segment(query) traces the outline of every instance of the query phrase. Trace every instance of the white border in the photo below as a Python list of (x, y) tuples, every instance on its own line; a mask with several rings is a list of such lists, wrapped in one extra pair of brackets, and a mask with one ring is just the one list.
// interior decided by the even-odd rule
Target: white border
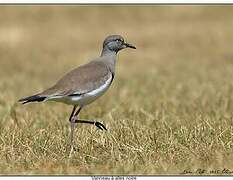
[[(104, 179), (116, 180), (120, 178), (118, 177), (122, 177), (126, 180), (130, 179), (131, 176), (124, 176), (118, 175), (120, 176), (95, 176), (95, 178), (92, 177), (94, 176), (17, 176), (19, 177), (13, 176), (9, 176), (1, 177), (2, 180), (10, 180), (8, 179), (15, 180), (38, 180), (42, 179), (59, 180), (64, 180), (62, 179), (69, 180), (106, 180)], [(218, 179), (224, 180), (228, 180), (233, 179), (233, 177), (231, 176), (187, 176), (183, 177), (179, 176), (172, 176), (174, 177), (168, 176), (132, 176), (137, 178), (135, 179), (138, 180), (152, 180), (156, 179), (161, 180), (195, 180), (199, 179), (212, 180), (220, 180)], [(127, 178), (128, 177), (130, 178)]]
[(20, 4), (42, 4), (40, 3), (47, 4), (65, 4), (70, 3), (75, 4), (73, 3), (82, 4), (125, 4), (143, 4), (147, 3), (152, 4), (208, 4), (216, 4), (233, 3), (233, 0), (221, 0), (223, 1), (217, 0), (0, 0), (0, 3), (5, 4), (9, 4), (13, 3)]
[[(208, 4), (216, 4), (233, 3), (233, 0), (221, 0), (223, 1), (215, 0), (211, 0), (213, 1), (207, 0), (178, 0), (180, 1), (174, 0), (145, 0), (141, 1), (137, 0), (90, 0), (38, 0), (0, 0), (1, 5), (2, 4), (34, 4), (70, 4), (68, 3), (77, 4), (140, 4), (138, 5), (147, 3), (152, 4)], [(17, 180), (23, 180), (28, 179), (32, 180), (45, 179), (59, 180), (63, 179), (70, 180), (77, 180), (81, 179), (88, 180), (93, 180), (92, 176), (46, 176), (48, 177), (42, 176), (2, 176), (0, 179), (6, 180), (4, 179)], [(200, 179), (217, 179), (215, 180), (222, 179), (228, 179), (226, 180), (233, 179), (233, 177), (231, 176), (220, 176), (222, 177), (216, 176), (207, 176), (209, 177), (203, 176), (185, 176), (187, 177), (175, 176), (136, 176), (136, 180), (145, 180), (143, 179), (150, 180), (158, 179), (167, 180), (174, 179), (178, 180), (183, 179), (181, 180)], [(99, 176), (102, 177), (106, 177), (104, 176)]]

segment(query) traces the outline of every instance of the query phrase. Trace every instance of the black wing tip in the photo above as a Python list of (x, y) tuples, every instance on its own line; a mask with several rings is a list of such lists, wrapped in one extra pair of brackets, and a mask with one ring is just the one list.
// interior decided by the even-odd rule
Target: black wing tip
[(32, 102), (39, 102), (44, 101), (46, 97), (42, 97), (38, 95), (35, 95), (31, 96), (24, 98), (18, 100), (18, 102), (22, 103), (23, 104), (29, 103)]

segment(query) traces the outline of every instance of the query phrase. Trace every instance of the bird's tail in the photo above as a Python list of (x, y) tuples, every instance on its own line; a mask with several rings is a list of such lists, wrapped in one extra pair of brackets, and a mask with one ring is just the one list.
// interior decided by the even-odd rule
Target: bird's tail
[(45, 100), (47, 98), (42, 96), (41, 96), (37, 94), (37, 95), (30, 96), (25, 98), (23, 98), (19, 100), (17, 100), (23, 104), (29, 103), (32, 102), (40, 102)]

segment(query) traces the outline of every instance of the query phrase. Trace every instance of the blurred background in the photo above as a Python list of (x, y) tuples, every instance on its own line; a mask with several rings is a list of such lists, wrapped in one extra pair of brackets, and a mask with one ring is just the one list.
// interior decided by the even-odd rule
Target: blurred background
[[(7, 137), (12, 137), (8, 133), (14, 131), (18, 137), (28, 128), (29, 138), (35, 131), (37, 137), (42, 138), (40, 142), (44, 142), (42, 131), (58, 135), (51, 146), (58, 153), (64, 152), (57, 147), (61, 139), (68, 135), (68, 116), (72, 108), (58, 103), (52, 103), (36, 104), (14, 108), (18, 99), (39, 92), (53, 84), (68, 71), (100, 55), (104, 38), (112, 34), (121, 34), (126, 41), (136, 46), (136, 50), (127, 49), (119, 53), (116, 70), (116, 77), (112, 87), (104, 96), (87, 108), (81, 113), (83, 117), (101, 118), (113, 134), (123, 150), (118, 150), (120, 162), (118, 167), (111, 150), (101, 150), (110, 147), (103, 145), (99, 150), (90, 142), (89, 126), (79, 131), (78, 142), (80, 147), (85, 147), (90, 143), (90, 156), (98, 157), (98, 166), (89, 165), (85, 159), (85, 169), (75, 167), (72, 172), (80, 171), (81, 173), (102, 172), (109, 168), (114, 173), (154, 173), (158, 172), (175, 173), (183, 171), (185, 167), (191, 168), (210, 167), (223, 167), (228, 163), (228, 167), (232, 167), (233, 130), (232, 126), (233, 74), (233, 6), (168, 5), (140, 6), (105, 5), (101, 6), (92, 5), (36, 6), (0, 6), (0, 120), (1, 136), (3, 140)], [(47, 162), (52, 168), (62, 165), (52, 160), (48, 163), (48, 156), (43, 154), (40, 163), (33, 159), (34, 167), (47, 172)], [(23, 156), (11, 155), (17, 159), (10, 161), (5, 160), (6, 165), (10, 162), (18, 162), (20, 167), (24, 157), (34, 157), (29, 149), (27, 154)], [(21, 142), (30, 143), (35, 152), (39, 153), (37, 141), (25, 138)], [(12, 144), (4, 145), (1, 158), (10, 154), (6, 147), (12, 148)], [(135, 147), (141, 146), (143, 151), (127, 148), (127, 143)], [(15, 129), (14, 122), (21, 124), (24, 128)], [(83, 158), (78, 158), (76, 165), (84, 162)], [(129, 161), (127, 153), (132, 155), (133, 162)], [(128, 170), (124, 167), (113, 169), (128, 164)], [(24, 146), (16, 146), (24, 152)], [(136, 134), (141, 142), (136, 142)], [(119, 147), (114, 143), (114, 151)], [(145, 164), (141, 162), (141, 158), (145, 159)], [(138, 162), (138, 167), (134, 166), (134, 162)], [(66, 132), (59, 128), (66, 127)], [(135, 155), (135, 151), (143, 154)], [(21, 170), (28, 169), (25, 165)], [(106, 141), (102, 139), (100, 144)]]
[[(88, 62), (89, 59), (99, 56), (104, 38), (108, 35), (113, 34), (119, 34), (125, 37), (126, 41), (136, 45), (137, 50), (133, 51), (127, 50), (119, 54), (119, 59), (117, 65), (117, 81), (122, 77), (128, 83), (140, 84), (140, 88), (132, 91), (141, 91), (148, 86), (155, 86), (160, 80), (156, 76), (161, 74), (173, 79), (183, 78), (189, 82), (189, 74), (197, 80), (202, 81), (202, 72), (205, 79), (210, 77), (213, 81), (216, 76), (222, 75), (221, 81), (224, 81), (228, 75), (225, 68), (229, 68), (233, 60), (232, 44), (233, 34), (233, 23), (232, 25), (233, 10), (232, 6), (131, 6), (96, 6), (92, 5), (88, 6), (29, 6), (0, 6), (0, 75), (1, 81), (0, 86), (1, 92), (0, 99), (7, 97), (9, 101), (14, 101), (19, 97), (33, 93), (49, 86), (66, 72), (71, 69), (81, 64)], [(115, 86), (120, 86), (119, 91), (124, 91), (124, 86), (119, 82), (115, 82)], [(144, 86), (141, 86), (140, 79), (146, 78)], [(17, 87), (17, 91), (13, 90)]]

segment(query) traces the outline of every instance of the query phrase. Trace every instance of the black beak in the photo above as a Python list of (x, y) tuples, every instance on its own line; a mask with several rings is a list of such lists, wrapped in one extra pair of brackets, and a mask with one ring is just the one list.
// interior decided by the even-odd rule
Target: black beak
[(125, 42), (125, 44), (124, 42), (125, 48), (129, 48), (136, 49), (136, 47), (130, 44)]

